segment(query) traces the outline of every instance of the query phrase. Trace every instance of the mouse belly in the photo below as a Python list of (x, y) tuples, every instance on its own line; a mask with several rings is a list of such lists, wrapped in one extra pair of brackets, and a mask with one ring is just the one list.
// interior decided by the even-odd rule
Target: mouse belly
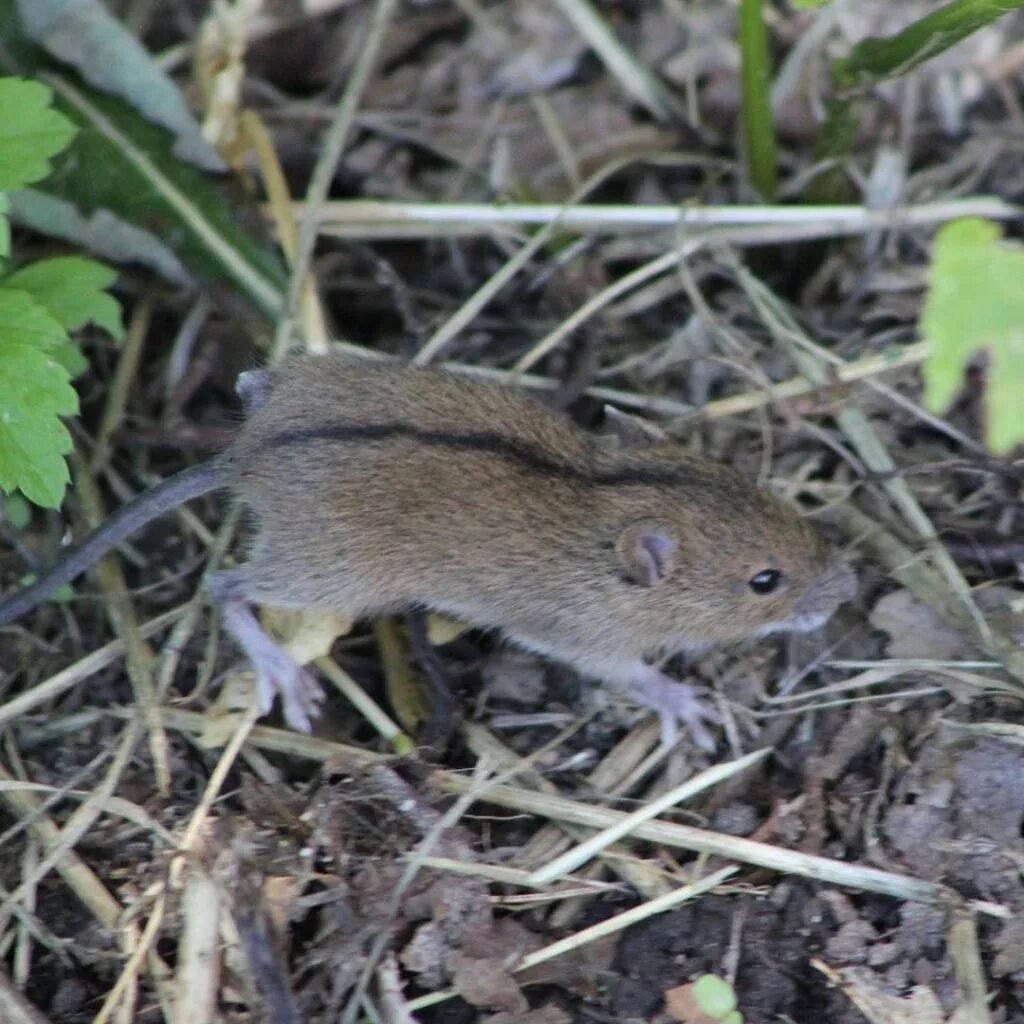
[(700, 747), (710, 750), (715, 746), (708, 727), (721, 721), (718, 712), (704, 702), (690, 685), (669, 679), (644, 661), (640, 652), (623, 639), (623, 631), (571, 615), (555, 603), (546, 611), (529, 600), (512, 611), (510, 595), (481, 589), (482, 600), (454, 601), (436, 596), (445, 587), (383, 587), (379, 578), (332, 560), (329, 573), (322, 565), (303, 565), (276, 557), (273, 548), (264, 543), (250, 562), (238, 569), (219, 574), (211, 582), (211, 593), (224, 612), (224, 625), (251, 660), (259, 683), (261, 706), (265, 712), (279, 694), (289, 725), (308, 732), (322, 696), (318, 685), (260, 626), (248, 605), (252, 602), (289, 607), (321, 606), (358, 618), (414, 607), (440, 611), (479, 627), (497, 629), (514, 644), (574, 669), (583, 676), (607, 682), (628, 698), (657, 712), (661, 721), (663, 743), (673, 743), (682, 724)]

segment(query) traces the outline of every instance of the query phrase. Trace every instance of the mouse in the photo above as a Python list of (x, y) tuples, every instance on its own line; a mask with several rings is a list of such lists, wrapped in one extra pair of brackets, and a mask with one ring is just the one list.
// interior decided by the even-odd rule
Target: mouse
[(356, 619), (415, 609), (440, 612), (501, 634), (515, 644), (605, 683), (661, 716), (663, 741), (672, 743), (681, 724), (702, 748), (714, 749), (711, 729), (721, 717), (693, 686), (666, 676), (652, 662), (668, 654), (820, 628), (856, 591), (856, 574), (796, 509), (728, 466), (694, 454), (641, 419), (609, 410), (604, 434), (589, 432), (514, 387), (473, 378), (441, 368), (377, 361), (336, 353), (291, 355), (274, 368), (244, 371), (236, 385), (245, 416), (235, 441), (223, 452), (164, 481), (121, 508), (38, 580), (0, 602), (0, 626), (19, 618), (151, 520), (198, 496), (223, 488), (246, 506), (255, 525), (246, 563), (208, 576), (208, 594), (221, 611), (224, 628), (252, 663), (263, 713), (280, 697), (287, 725), (308, 733), (321, 701), (320, 685), (260, 626), (252, 605), (330, 609)]

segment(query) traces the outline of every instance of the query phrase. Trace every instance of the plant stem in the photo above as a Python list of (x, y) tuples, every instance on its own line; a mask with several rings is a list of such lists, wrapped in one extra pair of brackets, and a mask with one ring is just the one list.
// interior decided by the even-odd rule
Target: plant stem
[(741, 0), (739, 16), (739, 35), (742, 71), (742, 119), (749, 180), (765, 201), (770, 202), (775, 198), (777, 183), (776, 143), (770, 97), (771, 72), (767, 38), (763, 17), (761, 0)]

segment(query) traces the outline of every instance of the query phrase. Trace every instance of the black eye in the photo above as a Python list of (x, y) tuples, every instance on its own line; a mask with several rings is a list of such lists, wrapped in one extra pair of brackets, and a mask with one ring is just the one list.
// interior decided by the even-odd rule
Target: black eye
[(775, 591), (778, 587), (782, 580), (782, 576), (781, 572), (775, 569), (767, 569), (759, 572), (749, 580), (749, 586), (757, 595), (766, 595)]

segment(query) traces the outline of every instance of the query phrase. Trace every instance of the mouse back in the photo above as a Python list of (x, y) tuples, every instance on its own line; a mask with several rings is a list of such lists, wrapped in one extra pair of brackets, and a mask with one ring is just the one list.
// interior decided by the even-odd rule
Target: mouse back
[(471, 378), (441, 369), (367, 359), (340, 353), (322, 355), (295, 354), (269, 373), (269, 396), (252, 411), (234, 448), (240, 454), (249, 454), (291, 433), (316, 441), (319, 437), (344, 439), (346, 430), (357, 440), (387, 440), (407, 435), (429, 449), (473, 445), (484, 450), (489, 440), (497, 447), (516, 441), (520, 458), (527, 458), (530, 450), (579, 465), (590, 457), (587, 439), (566, 418), (544, 407), (518, 389)]
[(606, 676), (609, 664), (660, 650), (691, 649), (778, 632), (814, 629), (852, 594), (855, 579), (796, 510), (727, 467), (700, 457), (644, 428), (624, 444), (595, 438), (519, 391), (443, 371), (336, 355), (293, 357), (271, 373), (229, 457), (236, 489), (260, 524), (253, 569), (269, 602), (328, 606), (355, 615), (418, 605), (455, 614), (481, 625), (498, 627), (532, 648)]

